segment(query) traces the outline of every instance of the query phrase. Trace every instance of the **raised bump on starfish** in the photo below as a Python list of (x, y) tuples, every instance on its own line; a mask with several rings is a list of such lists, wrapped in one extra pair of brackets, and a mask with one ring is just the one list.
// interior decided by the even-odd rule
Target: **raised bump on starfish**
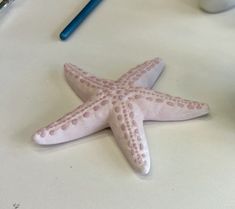
[(77, 139), (88, 135), (107, 127), (111, 127), (118, 145), (132, 167), (140, 174), (147, 174), (150, 169), (150, 162), (149, 151), (143, 128), (143, 120), (157, 120), (161, 121), (186, 120), (201, 116), (207, 114), (209, 110), (208, 105), (201, 103), (182, 99), (178, 97), (173, 97), (167, 94), (161, 93), (150, 89), (153, 85), (161, 73), (164, 67), (164, 63), (158, 58), (156, 58), (134, 68), (129, 71), (116, 81), (107, 80), (103, 79), (99, 79), (85, 72), (71, 64), (65, 64), (65, 77), (71, 87), (75, 92), (79, 96), (83, 99), (84, 103), (77, 108), (60, 119), (41, 129), (33, 136), (34, 140), (39, 144), (54, 144), (61, 143)]
[(130, 70), (118, 79), (117, 82), (118, 83), (123, 86), (128, 87), (133, 86), (137, 87), (138, 86), (146, 88), (152, 88), (158, 78), (161, 74), (165, 66), (161, 59), (157, 58), (155, 58), (155, 59), (147, 61), (142, 64), (135, 67)]
[(68, 63), (64, 65), (64, 71), (65, 77), (68, 83), (75, 93), (84, 101), (95, 95), (101, 90), (107, 90), (111, 88), (114, 82), (110, 80), (104, 79), (100, 79), (86, 72), (79, 68), (74, 65)]
[(141, 111), (137, 105), (128, 101), (124, 101), (126, 102), (122, 102), (112, 110), (109, 119), (109, 125), (111, 128), (115, 137), (116, 141), (126, 158), (130, 164), (138, 173), (145, 174), (149, 173), (150, 167), (150, 159), (147, 142), (144, 131), (143, 124), (143, 115)]
[[(177, 121), (188, 120), (190, 119), (199, 117), (208, 113), (209, 109), (208, 105), (204, 103), (200, 103), (195, 101), (186, 100), (179, 97), (175, 97), (168, 94), (165, 94), (160, 92), (149, 90), (142, 88), (137, 89), (139, 90), (134, 90), (139, 97), (137, 97), (135, 103), (140, 107), (142, 107), (142, 111), (144, 115), (144, 120), (167, 121)], [(146, 105), (149, 108), (145, 108)]]
[(88, 135), (101, 130), (108, 127), (107, 121), (109, 114), (108, 108), (109, 104), (107, 98), (106, 100), (104, 96), (99, 98), (95, 101), (88, 101), (75, 109), (74, 111), (70, 112), (56, 121), (37, 131), (34, 136), (34, 140), (39, 144), (43, 145), (56, 144), (71, 141)]

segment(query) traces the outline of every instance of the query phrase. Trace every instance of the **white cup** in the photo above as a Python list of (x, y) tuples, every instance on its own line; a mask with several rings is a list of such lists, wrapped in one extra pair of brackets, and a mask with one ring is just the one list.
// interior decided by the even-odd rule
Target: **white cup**
[(215, 13), (224, 11), (229, 9), (233, 7), (234, 5), (235, 7), (235, 0), (200, 0), (200, 7), (204, 10), (211, 13)]

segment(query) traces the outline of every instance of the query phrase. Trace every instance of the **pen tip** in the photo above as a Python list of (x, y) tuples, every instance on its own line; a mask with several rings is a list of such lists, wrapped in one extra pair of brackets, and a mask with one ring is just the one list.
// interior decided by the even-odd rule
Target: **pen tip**
[(67, 38), (67, 36), (66, 36), (62, 33), (61, 32), (59, 36), (62, 41), (66, 40)]

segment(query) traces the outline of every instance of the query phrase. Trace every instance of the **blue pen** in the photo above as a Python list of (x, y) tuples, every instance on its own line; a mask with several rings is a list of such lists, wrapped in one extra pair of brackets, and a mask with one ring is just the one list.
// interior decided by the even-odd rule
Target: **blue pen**
[(70, 37), (70, 36), (81, 24), (86, 18), (98, 5), (102, 0), (90, 0), (89, 2), (82, 10), (65, 28), (60, 34), (60, 38), (61, 40), (65, 40)]

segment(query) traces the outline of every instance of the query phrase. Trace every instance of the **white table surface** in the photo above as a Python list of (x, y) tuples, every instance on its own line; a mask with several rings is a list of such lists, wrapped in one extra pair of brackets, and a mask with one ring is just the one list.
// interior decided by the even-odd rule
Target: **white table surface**
[[(0, 20), (0, 161), (0, 209), (15, 209), (18, 203), (19, 209), (172, 209), (235, 209), (235, 57), (235, 9), (224, 13), (212, 15), (204, 13), (198, 9), (196, 0), (106, 0), (99, 7), (68, 41), (63, 42), (58, 39), (58, 34), (66, 24), (85, 4), (86, 0), (71, 0), (67, 1), (17, 0), (12, 7)], [(152, 169), (150, 177), (139, 178), (131, 169), (115, 144), (111, 131), (106, 130), (77, 141), (59, 146), (41, 147), (32, 143), (31, 136), (35, 130), (58, 118), (81, 103), (65, 82), (63, 76), (63, 63), (71, 62), (100, 77), (115, 79), (132, 67), (155, 56), (160, 56), (168, 66), (154, 89), (176, 95), (209, 103), (211, 109), (210, 116), (186, 122), (164, 123), (156, 122), (146, 123), (145, 127), (152, 159)]]

